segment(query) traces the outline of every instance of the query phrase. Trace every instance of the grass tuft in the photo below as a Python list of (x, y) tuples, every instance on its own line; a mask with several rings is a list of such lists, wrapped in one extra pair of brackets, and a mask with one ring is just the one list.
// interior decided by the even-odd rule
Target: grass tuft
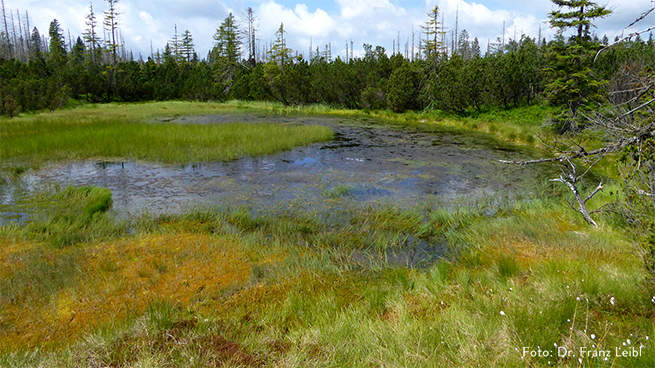
[(31, 205), (23, 204), (23, 207), (30, 207), (32, 217), (21, 231), (26, 238), (46, 242), (57, 249), (78, 243), (91, 241), (109, 236), (116, 236), (124, 233), (123, 225), (115, 222), (107, 213), (112, 204), (111, 193), (107, 188), (87, 187), (67, 187), (63, 189), (56, 187), (52, 190), (34, 194), (32, 198), (23, 201)]

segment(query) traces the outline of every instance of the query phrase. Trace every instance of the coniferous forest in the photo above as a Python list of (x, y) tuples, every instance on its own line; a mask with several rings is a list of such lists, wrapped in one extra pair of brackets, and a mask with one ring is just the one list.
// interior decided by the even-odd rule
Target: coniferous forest
[[(479, 41), (464, 30), (454, 40), (445, 38), (438, 7), (428, 14), (415, 46), (393, 53), (379, 46), (364, 44), (364, 57), (331, 56), (331, 47), (318, 48), (309, 55), (288, 48), (283, 23), (279, 29), (269, 50), (262, 50), (256, 39), (252, 8), (241, 22), (231, 14), (216, 28), (214, 48), (202, 59), (194, 49), (193, 37), (188, 31), (176, 33), (162, 50), (138, 59), (117, 40), (117, 1), (109, 1), (102, 25), (92, 6), (86, 16), (88, 30), (78, 37), (65, 36), (62, 25), (54, 19), (46, 35), (36, 28), (28, 31), (29, 17), (18, 33), (16, 24), (5, 25), (0, 35), (0, 114), (12, 116), (22, 112), (58, 108), (70, 98), (92, 102), (125, 102), (178, 100), (211, 101), (239, 100), (250, 101), (277, 101), (286, 105), (321, 104), (351, 109), (390, 109), (394, 111), (437, 109), (457, 113), (500, 107), (504, 108), (542, 103), (546, 100), (561, 105), (566, 103), (548, 93), (548, 85), (555, 79), (559, 53), (579, 41), (565, 34), (566, 26), (551, 40), (522, 36), (518, 39), (498, 40), (483, 51)], [(609, 92), (620, 87), (624, 68), (636, 72), (655, 67), (655, 43), (651, 35), (647, 40), (637, 37), (621, 43), (601, 53), (594, 63), (590, 59), (602, 45), (608, 45), (611, 41), (587, 29), (584, 62), (589, 64), (592, 79), (608, 82)], [(99, 40), (100, 27), (106, 27), (109, 36), (106, 41)]]

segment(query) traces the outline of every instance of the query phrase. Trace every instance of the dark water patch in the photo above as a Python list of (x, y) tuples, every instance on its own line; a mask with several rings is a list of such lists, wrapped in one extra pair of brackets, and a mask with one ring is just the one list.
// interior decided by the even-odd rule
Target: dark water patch
[(442, 239), (423, 239), (412, 236), (407, 236), (403, 243), (398, 246), (388, 248), (381, 252), (378, 252), (374, 250), (360, 251), (353, 252), (351, 256), (351, 262), (364, 268), (370, 269), (382, 266), (389, 266), (424, 269), (428, 268), (446, 256), (449, 251), (448, 243)]
[(292, 124), (325, 124), (326, 122), (337, 123), (342, 119), (325, 116), (305, 116), (279, 115), (258, 113), (246, 112), (226, 112), (221, 114), (184, 116), (160, 118), (153, 120), (152, 123), (168, 123), (188, 125), (226, 124), (235, 123), (269, 123)]
[(22, 180), (11, 180), (0, 184), (0, 226), (7, 224), (24, 224), (29, 218), (31, 207), (27, 200), (28, 194), (32, 191), (27, 188), (32, 188), (29, 184)]
[(264, 157), (240, 159), (232, 162), (198, 163), (178, 166), (136, 162), (83, 161), (51, 166), (22, 174), (20, 186), (4, 185), (0, 189), (3, 216), (17, 216), (7, 206), (15, 202), (19, 193), (30, 192), (47, 183), (64, 185), (105, 187), (111, 190), (115, 209), (121, 216), (139, 215), (145, 211), (152, 214), (179, 213), (198, 206), (224, 207), (245, 205), (263, 209), (286, 208), (334, 211), (335, 206), (342, 206), (336, 199), (365, 206), (374, 203), (404, 207), (437, 203), (441, 205), (474, 203), (485, 198), (510, 198), (530, 192), (535, 183), (535, 168), (523, 168), (500, 164), (498, 160), (515, 160), (523, 157), (520, 152), (500, 149), (494, 141), (472, 136), (421, 132), (412, 128), (401, 129), (370, 123), (351, 123), (338, 118), (270, 116), (237, 113), (219, 115), (172, 118), (168, 123), (193, 124), (209, 124), (235, 122), (275, 122), (283, 124), (320, 124), (329, 126), (336, 132), (334, 140)]

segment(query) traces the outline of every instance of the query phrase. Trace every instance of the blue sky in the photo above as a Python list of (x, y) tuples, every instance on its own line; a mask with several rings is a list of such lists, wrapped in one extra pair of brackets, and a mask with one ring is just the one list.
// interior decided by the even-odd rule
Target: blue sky
[[(312, 0), (299, 1), (279, 0), (120, 0), (118, 6), (121, 13), (119, 26), (128, 48), (147, 57), (150, 53), (151, 42), (154, 49), (162, 49), (173, 36), (175, 24), (181, 34), (186, 28), (192, 33), (199, 56), (204, 57), (212, 45), (212, 34), (230, 11), (239, 19), (247, 7), (252, 7), (258, 19), (258, 38), (263, 44), (272, 41), (280, 23), (284, 22), (288, 35), (288, 46), (304, 54), (308, 53), (310, 42), (316, 47), (332, 42), (332, 54), (345, 56), (345, 45), (352, 40), (356, 55), (362, 55), (364, 42), (383, 46), (390, 51), (399, 31), (403, 51), (406, 43), (411, 43), (412, 27), (417, 33), (427, 19), (426, 13), (437, 4), (443, 12), (445, 25), (451, 34), (455, 27), (456, 14), (459, 9), (458, 30), (466, 29), (472, 38), (477, 36), (484, 50), (488, 42), (502, 36), (504, 21), (507, 39), (525, 35), (536, 37), (541, 26), (544, 37), (550, 37), (554, 32), (547, 27), (547, 14), (555, 8), (549, 0), (330, 0), (326, 1)], [(85, 17), (89, 8), (89, 0), (5, 0), (5, 5), (17, 19), (16, 10), (24, 17), (25, 11), (29, 11), (31, 26), (36, 25), (42, 33), (46, 33), (51, 20), (57, 18), (67, 33), (68, 29), (74, 37), (85, 30)], [(622, 32), (624, 27), (650, 6), (655, 6), (652, 0), (609, 0), (601, 3), (615, 10), (615, 14), (598, 23), (597, 33), (613, 37)], [(104, 0), (91, 0), (99, 16), (106, 7)], [(655, 14), (645, 20), (644, 26), (654, 24)]]

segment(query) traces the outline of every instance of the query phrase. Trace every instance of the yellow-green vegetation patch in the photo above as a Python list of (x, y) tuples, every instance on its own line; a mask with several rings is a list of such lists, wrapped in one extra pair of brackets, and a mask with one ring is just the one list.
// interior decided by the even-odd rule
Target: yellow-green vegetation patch
[(242, 123), (194, 125), (190, 124), (158, 124), (148, 122), (154, 116), (179, 116), (187, 106), (189, 114), (225, 112), (224, 106), (209, 104), (205, 110), (202, 104), (170, 104), (170, 110), (159, 104), (132, 105), (124, 106), (114, 105), (68, 110), (51, 114), (38, 114), (0, 121), (0, 138), (3, 143), (0, 147), (0, 155), (3, 159), (3, 166), (37, 165), (45, 161), (55, 161), (92, 158), (154, 161), (166, 163), (180, 163), (234, 160), (241, 157), (266, 155), (321, 141), (330, 140), (334, 135), (329, 127), (276, 124), (250, 124)]
[(30, 219), (22, 226), (9, 226), (2, 230), (11, 232), (24, 238), (60, 248), (81, 242), (87, 242), (98, 239), (124, 234), (124, 227), (113, 220), (107, 213), (112, 204), (112, 192), (105, 188), (91, 187), (55, 187), (33, 193), (21, 198), (15, 204), (8, 207), (16, 211), (30, 213)]
[[(179, 216), (140, 220), (138, 234), (122, 239), (99, 241), (60, 249), (34, 244), (11, 232), (1, 237), (2, 315), (0, 338), (6, 363), (79, 366), (82, 361), (104, 366), (186, 366), (190, 364), (240, 366), (362, 366), (375, 365), (425, 367), (444, 366), (580, 366), (579, 358), (585, 366), (649, 366), (655, 359), (653, 346), (655, 307), (638, 250), (627, 234), (607, 226), (592, 230), (564, 206), (547, 200), (510, 205), (491, 218), (469, 209), (457, 211), (435, 210), (428, 216), (412, 210), (370, 209), (342, 225), (326, 225), (308, 215), (256, 216), (244, 209), (227, 212), (198, 212)], [(353, 256), (363, 250), (376, 254), (402, 245), (395, 244), (406, 235), (418, 237), (445, 236), (458, 252), (457, 258), (439, 261), (424, 269), (387, 266), (363, 267)], [(50, 352), (12, 355), (12, 351), (23, 352), (25, 347), (51, 347)], [(606, 362), (600, 351), (612, 351)]]
[[(51, 204), (52, 214), (37, 222), (44, 229), (73, 229), (83, 236), (63, 243), (51, 241), (59, 233), (37, 232), (34, 227), (3, 229), (0, 235), (0, 366), (171, 366), (339, 367), (372, 366), (411, 367), (578, 367), (646, 367), (655, 366), (655, 292), (633, 236), (612, 216), (600, 216), (598, 229), (591, 229), (576, 212), (562, 204), (561, 193), (552, 190), (531, 200), (502, 204), (495, 212), (487, 213), (481, 208), (432, 208), (426, 209), (350, 208), (329, 221), (314, 213), (277, 213), (259, 217), (249, 208), (191, 212), (184, 215), (134, 219), (132, 224), (113, 228), (103, 221), (107, 193), (99, 188), (67, 188), (45, 197), (45, 203), (55, 197), (72, 207), (68, 210)], [(412, 244), (445, 242), (451, 251), (420, 269), (392, 266), (385, 262), (391, 251), (403, 250), (412, 238)], [(501, 137), (524, 128), (515, 114), (498, 113), (484, 116), (485, 121), (452, 120), (459, 128), (482, 131), (495, 124)], [(151, 105), (141, 118), (156, 116), (168, 108), (182, 114), (184, 104)], [(327, 200), (336, 204), (353, 190), (341, 185), (326, 193)], [(403, 123), (432, 125), (429, 115), (408, 117)], [(262, 104), (255, 107), (278, 113), (291, 112), (282, 106)], [(111, 111), (138, 109), (136, 105), (99, 107)], [(503, 119), (514, 119), (509, 130), (503, 129)]]

